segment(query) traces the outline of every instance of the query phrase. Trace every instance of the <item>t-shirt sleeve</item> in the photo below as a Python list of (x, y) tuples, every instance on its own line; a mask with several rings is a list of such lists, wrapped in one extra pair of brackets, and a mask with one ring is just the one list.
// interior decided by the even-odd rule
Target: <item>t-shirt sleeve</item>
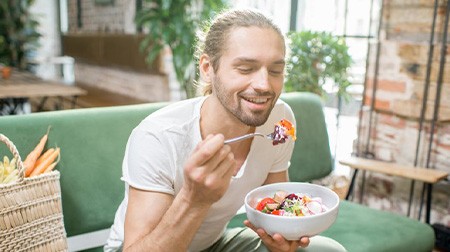
[[(290, 159), (291, 159), (295, 143), (295, 142), (290, 136), (289, 138), (285, 143), (279, 144), (276, 146), (274, 146), (276, 153), (276, 158), (270, 170), (270, 173), (272, 173), (284, 171), (288, 169), (290, 165)], [(283, 113), (283, 117), (293, 123), (294, 127), (295, 126), (297, 125), (295, 119), (295, 117), (291, 108), (286, 104), (285, 104)]]
[(138, 189), (166, 193), (174, 195), (174, 181), (170, 156), (171, 156), (163, 142), (157, 137), (156, 133), (153, 133), (137, 128), (131, 134), (127, 144), (123, 165), (123, 175), (122, 179), (129, 185)]

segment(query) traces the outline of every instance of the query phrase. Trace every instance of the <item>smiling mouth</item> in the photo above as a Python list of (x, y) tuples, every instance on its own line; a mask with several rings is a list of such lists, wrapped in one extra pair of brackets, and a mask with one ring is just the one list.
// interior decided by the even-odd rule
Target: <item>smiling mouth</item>
[(243, 99), (249, 102), (257, 104), (263, 104), (268, 102), (269, 98), (247, 98), (243, 97)]

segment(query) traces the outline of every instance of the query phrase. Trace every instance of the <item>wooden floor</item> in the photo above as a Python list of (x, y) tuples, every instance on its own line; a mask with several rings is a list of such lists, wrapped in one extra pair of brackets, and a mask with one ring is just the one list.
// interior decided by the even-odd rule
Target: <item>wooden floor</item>
[(80, 96), (76, 99), (75, 106), (72, 99), (68, 99), (50, 98), (46, 100), (43, 106), (41, 107), (42, 99), (32, 99), (30, 100), (32, 107), (32, 112), (41, 111), (46, 111), (66, 109), (79, 108), (105, 107), (148, 103), (145, 101), (131, 97), (101, 89), (90, 86), (79, 84), (75, 85), (87, 91), (87, 95)]

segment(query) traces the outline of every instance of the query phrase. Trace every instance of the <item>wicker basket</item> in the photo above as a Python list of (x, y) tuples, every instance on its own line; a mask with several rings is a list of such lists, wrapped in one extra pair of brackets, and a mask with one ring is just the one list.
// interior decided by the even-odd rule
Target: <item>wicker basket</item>
[(19, 179), (13, 183), (7, 184), (0, 184), (0, 251), (67, 251), (67, 246), (66, 233), (64, 228), (62, 211), (61, 194), (59, 179), (60, 175), (58, 171), (54, 171), (30, 178), (24, 178), (24, 167), (17, 150), (13, 143), (5, 136), (0, 133), (0, 141), (6, 144), (17, 160), (17, 164), (19, 171)]

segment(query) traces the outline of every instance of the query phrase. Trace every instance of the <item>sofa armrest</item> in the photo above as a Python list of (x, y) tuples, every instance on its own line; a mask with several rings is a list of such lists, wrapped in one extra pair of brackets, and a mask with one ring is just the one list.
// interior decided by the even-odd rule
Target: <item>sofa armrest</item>
[(105, 229), (87, 233), (74, 236), (68, 237), (67, 241), (68, 243), (68, 250), (69, 252), (76, 251), (81, 251), (89, 249), (98, 248), (99, 251), (103, 251), (103, 246), (105, 245), (109, 235), (110, 231), (109, 227), (108, 229)]

